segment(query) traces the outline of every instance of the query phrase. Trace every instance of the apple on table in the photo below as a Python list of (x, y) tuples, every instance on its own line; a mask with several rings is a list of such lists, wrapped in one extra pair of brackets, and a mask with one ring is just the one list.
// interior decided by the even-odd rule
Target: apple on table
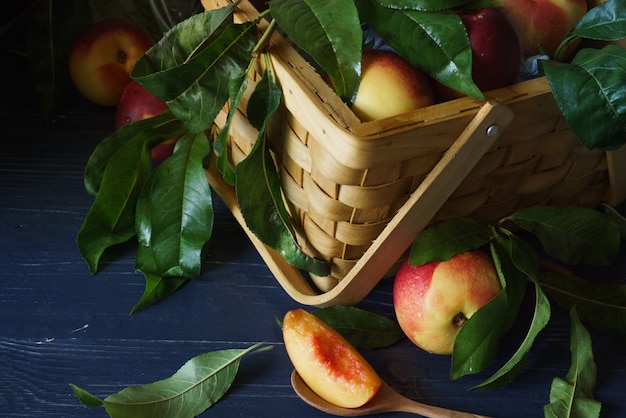
[(123, 18), (112, 18), (93, 23), (78, 34), (71, 47), (68, 58), (68, 64), (70, 76), (74, 84), (81, 94), (91, 101), (104, 106), (117, 106), (125, 88), (131, 81), (129, 74), (136, 62), (150, 48), (154, 45), (154, 41), (149, 32), (137, 23)]
[(393, 300), (397, 321), (409, 339), (417, 346), (426, 351), (436, 354), (452, 354), (456, 337), (464, 323), (480, 308), (488, 302), (502, 290), (500, 280), (492, 260), (482, 250), (473, 250), (457, 254), (445, 261), (433, 261), (420, 265), (410, 265), (408, 259), (403, 262), (394, 279), (393, 292)]

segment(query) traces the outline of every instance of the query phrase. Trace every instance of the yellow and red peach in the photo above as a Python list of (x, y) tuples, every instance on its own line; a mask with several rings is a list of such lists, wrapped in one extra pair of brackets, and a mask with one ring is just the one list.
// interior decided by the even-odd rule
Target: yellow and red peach
[(287, 312), (282, 323), (282, 330), (286, 351), (295, 369), (310, 389), (329, 402), (345, 408), (353, 408), (361, 406), (368, 402), (377, 393), (383, 382), (373, 368), (356, 349), (349, 342), (323, 321), (312, 314), (302, 309), (295, 309)]
[[(495, 0), (502, 6), (502, 10), (511, 22), (517, 33), (522, 47), (522, 53), (526, 57), (544, 53), (553, 58), (559, 45), (568, 33), (587, 12), (587, 0)], [(573, 52), (573, 47), (569, 53)]]
[(501, 291), (501, 284), (493, 262), (486, 254), (479, 250), (475, 250), (457, 254), (445, 261), (433, 261), (420, 265), (410, 265), (406, 259), (395, 276), (393, 290), (393, 300), (397, 321), (409, 339), (416, 345), (426, 351), (437, 354), (452, 354), (456, 337), (462, 326), (477, 310), (488, 302)]
[(352, 110), (361, 121), (371, 121), (385, 118), (408, 112), (415, 109), (431, 105), (435, 103), (433, 88), (428, 77), (395, 52), (383, 50), (364, 50), (362, 56), (362, 63), (361, 78), (356, 97), (352, 106)]
[(136, 23), (122, 18), (101, 20), (89, 26), (78, 34), (69, 51), (68, 60), (69, 73), (75, 86), (86, 98), (95, 103), (106, 106), (114, 106), (118, 104), (124, 89), (131, 81), (129, 74), (137, 60), (154, 44), (153, 38), (143, 27)]

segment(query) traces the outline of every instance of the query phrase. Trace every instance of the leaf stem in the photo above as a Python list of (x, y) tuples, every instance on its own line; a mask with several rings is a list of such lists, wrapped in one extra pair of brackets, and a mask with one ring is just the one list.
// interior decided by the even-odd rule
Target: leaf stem
[[(278, 23), (273, 19), (271, 19), (267, 28), (263, 33), (261, 37), (253, 49), (252, 54), (257, 55), (260, 51), (264, 52), (268, 45), (272, 34)], [(269, 9), (260, 14), (258, 20), (259, 20), (269, 13)]]
[(563, 61), (563, 57), (566, 52), (569, 48), (572, 43), (577, 39), (577, 35), (574, 35), (570, 32), (562, 41), (557, 48), (554, 55), (553, 59), (558, 62), (562, 62)]
[(272, 345), (268, 345), (264, 342), (258, 342), (251, 346), (247, 349), (244, 352), (244, 354), (250, 353), (250, 354), (254, 353), (258, 353), (272, 350), (275, 347)]

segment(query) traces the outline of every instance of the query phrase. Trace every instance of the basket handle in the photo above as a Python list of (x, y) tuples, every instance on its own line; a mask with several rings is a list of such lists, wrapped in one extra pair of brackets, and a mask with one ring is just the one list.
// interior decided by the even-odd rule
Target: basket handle
[(305, 305), (322, 307), (336, 304), (353, 305), (361, 301), (375, 286), (412, 243), (416, 236), (424, 229), (463, 180), (492, 146), (499, 135), (514, 117), (510, 108), (495, 101), (488, 101), (481, 108), (438, 163), (404, 204), (361, 258), (344, 278), (332, 290), (319, 294), (313, 289), (299, 270), (287, 263), (284, 258), (261, 242), (246, 226), (238, 206), (234, 189), (223, 181), (213, 163), (207, 171), (207, 176), (211, 185), (241, 225), (272, 273), (283, 288), (295, 301)]

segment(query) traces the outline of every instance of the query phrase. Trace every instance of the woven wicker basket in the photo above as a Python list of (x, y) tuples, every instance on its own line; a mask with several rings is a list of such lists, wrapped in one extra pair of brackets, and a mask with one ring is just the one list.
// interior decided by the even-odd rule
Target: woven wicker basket
[[(308, 278), (263, 244), (247, 229), (238, 209), (234, 192), (213, 168), (208, 171), (209, 182), (235, 215), (284, 289), (299, 303), (317, 306), (358, 303), (383, 277), (389, 276), (417, 234), (432, 221), (468, 216), (480, 221), (497, 220), (521, 208), (536, 205), (577, 205), (593, 207), (604, 201), (615, 205), (626, 197), (626, 150), (610, 152), (590, 151), (582, 147), (564, 120), (544, 77), (486, 93), (485, 103), (466, 97), (383, 120), (362, 123), (286, 40), (275, 32), (269, 47), (272, 69), (284, 94), (282, 107), (270, 130), (273, 151), (280, 170), (283, 192), (291, 208), (301, 248), (309, 254), (330, 261), (331, 276)], [(251, 149), (258, 132), (246, 120), (244, 102), (231, 128), (230, 149), (235, 164), (243, 159)], [(236, 21), (248, 21), (259, 14), (248, 1), (239, 4)], [(202, 0), (207, 9), (221, 7), (233, 1), (227, 0)], [(222, 127), (228, 112), (225, 108), (215, 123)], [(260, 67), (252, 76), (249, 92), (261, 73)]]

